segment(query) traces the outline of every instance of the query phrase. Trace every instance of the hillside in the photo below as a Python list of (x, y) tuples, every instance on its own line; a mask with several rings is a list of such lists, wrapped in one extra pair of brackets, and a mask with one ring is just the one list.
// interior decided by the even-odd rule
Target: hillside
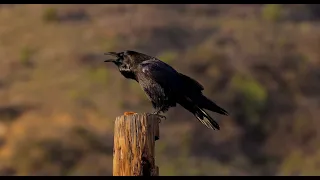
[(161, 138), (156, 148), (157, 164), (160, 169), (160, 175), (320, 175), (320, 134), (319, 128), (320, 98), (320, 5), (267, 5), (0, 5), (0, 175), (112, 175), (113, 120), (125, 111), (148, 112), (153, 109), (138, 84), (121, 76), (115, 66), (103, 62), (103, 52), (113, 51), (134, 50), (155, 56), (171, 65), (179, 71), (196, 79), (206, 88), (203, 93), (230, 112), (230, 116), (222, 116), (211, 113), (221, 126), (221, 131), (212, 131), (201, 124), (190, 113), (178, 106), (167, 113), (167, 120), (161, 122)]

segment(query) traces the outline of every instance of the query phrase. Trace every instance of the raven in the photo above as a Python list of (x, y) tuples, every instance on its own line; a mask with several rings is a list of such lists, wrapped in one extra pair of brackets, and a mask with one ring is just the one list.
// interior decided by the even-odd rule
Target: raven
[(151, 113), (161, 116), (159, 113), (165, 113), (170, 107), (175, 107), (177, 103), (189, 111), (202, 123), (207, 127), (211, 129), (220, 129), (218, 123), (203, 109), (206, 109), (224, 115), (228, 115), (227, 111), (217, 105), (202, 94), (204, 87), (195, 80), (183, 74), (178, 72), (169, 65), (162, 61), (154, 57), (141, 53), (129, 50), (117, 53), (113, 52), (104, 53), (105, 55), (109, 55), (117, 59), (108, 59), (103, 62), (113, 62), (118, 68), (121, 74), (126, 78), (134, 80), (138, 82), (152, 104), (155, 112)]

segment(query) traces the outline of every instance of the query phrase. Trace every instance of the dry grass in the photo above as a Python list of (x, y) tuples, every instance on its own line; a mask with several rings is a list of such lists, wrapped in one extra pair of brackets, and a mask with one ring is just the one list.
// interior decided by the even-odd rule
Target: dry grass
[[(317, 152), (307, 156), (307, 150), (317, 151), (318, 131), (314, 127), (318, 127), (317, 114), (318, 104), (313, 102), (319, 100), (319, 56), (320, 31), (316, 21), (307, 19), (298, 21), (290, 20), (293, 10), (301, 6), (221, 5), (35, 5), (24, 5), (0, 6), (0, 162), (0, 174), (39, 175), (107, 175), (111, 173), (111, 152), (113, 125), (112, 119), (125, 111), (145, 112), (151, 111), (151, 107), (138, 84), (124, 79), (114, 66), (103, 63), (103, 52), (108, 51), (136, 50), (160, 57), (180, 71), (193, 77), (202, 83), (206, 89), (204, 93), (231, 112), (231, 117), (214, 116), (223, 128), (218, 132), (208, 131), (190, 114), (180, 108), (168, 111), (168, 120), (161, 123), (161, 137), (157, 149), (157, 163), (160, 167), (160, 175), (238, 175), (289, 174), (298, 169), (304, 174), (313, 174), (317, 171), (316, 160), (311, 162), (312, 157), (317, 157)], [(16, 105), (31, 107), (16, 113)], [(283, 153), (278, 146), (288, 146), (288, 152)], [(302, 164), (298, 168), (291, 164)], [(5, 115), (1, 113), (9, 108)], [(307, 110), (302, 109), (308, 104)], [(262, 103), (261, 108), (255, 108)]]

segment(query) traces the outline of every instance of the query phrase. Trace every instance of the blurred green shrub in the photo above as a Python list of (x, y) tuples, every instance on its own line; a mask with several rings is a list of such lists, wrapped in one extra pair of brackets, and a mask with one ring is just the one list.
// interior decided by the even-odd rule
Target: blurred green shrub
[(30, 65), (31, 61), (31, 58), (34, 52), (31, 48), (27, 47), (25, 47), (21, 49), (20, 56), (19, 60), (21, 64), (25, 66)]
[(173, 62), (178, 56), (178, 53), (177, 53), (173, 51), (166, 51), (164, 52), (163, 52), (159, 55), (157, 57), (164, 62), (169, 63)]
[(47, 22), (53, 22), (58, 21), (58, 12), (56, 8), (50, 7), (52, 8), (48, 8), (44, 10), (43, 15), (43, 20)]
[(263, 109), (266, 103), (267, 97), (267, 90), (257, 81), (253, 78), (249, 76), (245, 76), (237, 74), (232, 78), (231, 83), (231, 87), (235, 92), (242, 100), (242, 107), (250, 123), (254, 124), (258, 123), (259, 116), (259, 112)]
[(319, 176), (320, 174), (320, 170), (319, 166), (320, 160), (320, 151), (318, 151), (314, 153), (306, 155), (304, 151), (298, 150), (294, 150), (294, 151), (288, 154), (288, 155), (283, 161), (282, 165), (280, 166), (280, 170), (281, 174), (280, 175), (290, 176), (291, 175), (312, 176)]
[(70, 99), (75, 100), (83, 99), (83, 98), (87, 97), (87, 93), (85, 91), (81, 91), (77, 89), (73, 89), (69, 91), (68, 94), (70, 98)]
[(280, 4), (266, 4), (264, 5), (263, 6), (262, 11), (262, 15), (263, 19), (274, 22), (279, 20), (281, 18), (282, 12), (282, 8)]
[(109, 38), (105, 40), (104, 39), (102, 43), (103, 49), (103, 51), (107, 52), (114, 51), (119, 47), (119, 43), (118, 45), (119, 39), (115, 37), (110, 37), (112, 38)]
[(262, 105), (265, 101), (267, 97), (267, 93), (264, 87), (258, 82), (252, 78), (250, 77), (238, 75), (237, 75), (232, 78), (232, 82), (231, 82), (234, 88), (246, 98), (250, 103), (254, 103), (257, 105)]
[(108, 80), (109, 74), (106, 68), (104, 67), (100, 67), (98, 68), (90, 69), (89, 72), (89, 76), (90, 80), (96, 83), (105, 84), (106, 84)]

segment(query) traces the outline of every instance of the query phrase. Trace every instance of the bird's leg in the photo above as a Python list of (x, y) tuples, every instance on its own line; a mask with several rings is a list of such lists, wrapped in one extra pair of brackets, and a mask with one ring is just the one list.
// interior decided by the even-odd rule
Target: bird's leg
[[(158, 117), (166, 119), (166, 117), (161, 115), (159, 115), (160, 111), (161, 110), (157, 110), (152, 113), (147, 113), (147, 115), (157, 115)], [(159, 119), (159, 124), (161, 121), (161, 119)]]
[(161, 110), (157, 110), (152, 113), (153, 114), (159, 116), (161, 118), (166, 119), (166, 117), (162, 115), (158, 114), (162, 111)]

